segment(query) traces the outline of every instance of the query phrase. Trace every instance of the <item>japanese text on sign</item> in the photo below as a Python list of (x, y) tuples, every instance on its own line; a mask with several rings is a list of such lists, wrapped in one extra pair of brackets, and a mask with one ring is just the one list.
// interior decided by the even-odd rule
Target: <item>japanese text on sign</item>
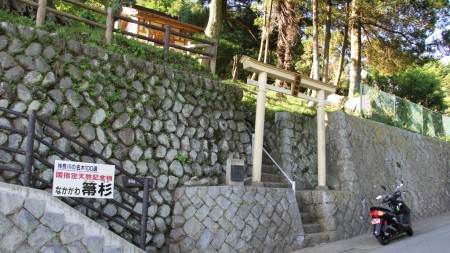
[(56, 160), (54, 168), (53, 188), (52, 192), (53, 196), (73, 197), (94, 198), (113, 198), (115, 166), (113, 165), (97, 164)]

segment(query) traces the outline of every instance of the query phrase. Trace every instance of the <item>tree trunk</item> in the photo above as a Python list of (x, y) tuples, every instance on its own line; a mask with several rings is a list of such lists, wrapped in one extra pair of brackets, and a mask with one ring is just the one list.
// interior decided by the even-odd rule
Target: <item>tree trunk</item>
[(350, 5), (350, 0), (346, 0), (346, 15), (344, 32), (343, 36), (343, 40), (341, 50), (337, 72), (335, 77), (334, 84), (335, 86), (339, 86), (343, 67), (344, 65), (344, 59), (347, 47), (348, 34), (349, 26)]
[[(207, 26), (205, 29), (205, 33), (206, 37), (210, 39), (219, 43), (222, 26), (223, 22), (224, 8), (226, 8), (226, 5), (225, 0), (212, 0), (209, 6), (209, 17)], [(209, 59), (205, 59), (201, 61), (203, 65), (209, 65), (210, 60)], [(213, 48), (209, 47), (209, 48), (204, 51), (206, 51), (210, 53), (212, 52)]]
[[(268, 34), (269, 30), (267, 24), (268, 23), (266, 15), (267, 15), (267, 2), (268, 1), (264, 0), (263, 15), (262, 36), (261, 34), (261, 37), (260, 48), (257, 61), (261, 61), (263, 54), (265, 51), (264, 46), (265, 48), (266, 43), (265, 43), (268, 39)], [(253, 73), (252, 78), (254, 81), (256, 78), (257, 74), (255, 73)]]
[(326, 14), (325, 35), (323, 61), (322, 82), (328, 83), (329, 79), (328, 75), (329, 71), (329, 52), (331, 36), (331, 16), (332, 0), (327, 0)]
[(318, 80), (320, 80), (320, 76), (319, 57), (319, 51), (318, 30), (318, 5), (317, 0), (313, 0), (313, 66), (313, 79)]
[(222, 29), (223, 19), (224, 0), (212, 0), (209, 6), (209, 17), (207, 26), (205, 29), (205, 34), (208, 38), (213, 39), (219, 41), (220, 35)]
[(292, 48), (296, 43), (298, 38), (299, 32), (298, 21), (296, 17), (294, 2), (292, 1), (279, 0), (277, 10), (278, 16), (278, 22), (279, 34), (277, 44), (277, 66), (284, 69), (289, 70), (292, 64)]
[(351, 56), (350, 75), (350, 79), (349, 92), (348, 96), (349, 98), (353, 97), (356, 90), (359, 85), (360, 75), (361, 75), (359, 66), (359, 62), (361, 58), (360, 46), (361, 42), (360, 40), (361, 36), (360, 37), (361, 30), (359, 20), (359, 15), (358, 0), (352, 0), (352, 9), (350, 24), (351, 30)]
[(266, 0), (264, 0), (263, 15), (263, 19), (262, 32), (261, 39), (260, 48), (258, 56), (258, 61), (261, 61), (263, 52), (264, 51), (265, 41), (267, 37), (267, 16), (266, 18), (267, 12), (267, 4)]
[(269, 42), (270, 34), (272, 30), (271, 25), (272, 20), (272, 16), (273, 0), (270, 0), (269, 14), (268, 19), (266, 24), (267, 28), (266, 41), (265, 40), (266, 46), (265, 44), (264, 59), (264, 63), (268, 63), (267, 62), (269, 55)]

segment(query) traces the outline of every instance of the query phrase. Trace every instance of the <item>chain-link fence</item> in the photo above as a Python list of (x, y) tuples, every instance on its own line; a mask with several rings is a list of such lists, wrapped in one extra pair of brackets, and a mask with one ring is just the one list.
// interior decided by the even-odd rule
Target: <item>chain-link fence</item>
[(376, 121), (390, 125), (403, 128), (413, 132), (420, 133), (428, 136), (441, 138), (450, 141), (450, 116), (442, 115), (420, 105), (411, 102), (407, 100), (385, 92), (383, 92), (375, 88), (363, 85), (362, 90), (363, 97), (362, 110), (363, 117)]

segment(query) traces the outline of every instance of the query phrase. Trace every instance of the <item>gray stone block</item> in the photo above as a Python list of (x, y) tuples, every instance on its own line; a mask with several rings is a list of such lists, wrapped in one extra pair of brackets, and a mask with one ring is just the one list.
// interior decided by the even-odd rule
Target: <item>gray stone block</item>
[(34, 231), (39, 224), (39, 221), (34, 217), (25, 209), (21, 209), (21, 210), (14, 214), (11, 219), (16, 226), (21, 230), (27, 234), (29, 234)]
[(63, 228), (65, 224), (65, 215), (61, 213), (44, 213), (44, 215), (40, 218), (40, 222), (44, 225), (49, 227), (51, 229), (56, 232), (60, 232)]
[[(67, 244), (67, 249), (69, 253), (89, 253), (89, 252), (80, 241), (77, 241), (72, 243), (68, 245)], [(99, 251), (95, 251), (98, 252), (102, 252), (101, 250)]]
[(86, 237), (81, 239), (82, 246), (83, 244), (87, 251), (87, 252), (91, 253), (102, 252), (104, 247), (103, 242), (104, 241), (102, 237), (96, 236), (89, 236), (91, 237)]
[(6, 192), (0, 192), (0, 212), (4, 214), (5, 215), (9, 215), (15, 213), (21, 209), (23, 205), (25, 198), (19, 195), (14, 194)]
[(34, 232), (30, 234), (27, 241), (29, 245), (35, 249), (39, 249), (48, 242), (54, 237), (57, 235), (49, 228), (45, 226), (41, 225), (34, 231)]
[(8, 233), (8, 231), (12, 228), (13, 224), (4, 214), (0, 213), (0, 240), (2, 236)]
[(61, 243), (66, 245), (83, 238), (85, 234), (83, 225), (75, 224), (66, 224), (60, 233), (60, 239)]
[(3, 236), (2, 240), (0, 240), (0, 252), (15, 252), (21, 245), (26, 239), (26, 233), (18, 228), (14, 226), (13, 228), (8, 231), (8, 233)]

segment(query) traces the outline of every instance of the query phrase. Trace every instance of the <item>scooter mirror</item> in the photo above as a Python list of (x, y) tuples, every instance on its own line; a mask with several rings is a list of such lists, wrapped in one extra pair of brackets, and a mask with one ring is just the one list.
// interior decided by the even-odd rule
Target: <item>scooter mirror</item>
[(381, 199), (382, 197), (382, 195), (380, 195), (375, 198), (377, 199)]

